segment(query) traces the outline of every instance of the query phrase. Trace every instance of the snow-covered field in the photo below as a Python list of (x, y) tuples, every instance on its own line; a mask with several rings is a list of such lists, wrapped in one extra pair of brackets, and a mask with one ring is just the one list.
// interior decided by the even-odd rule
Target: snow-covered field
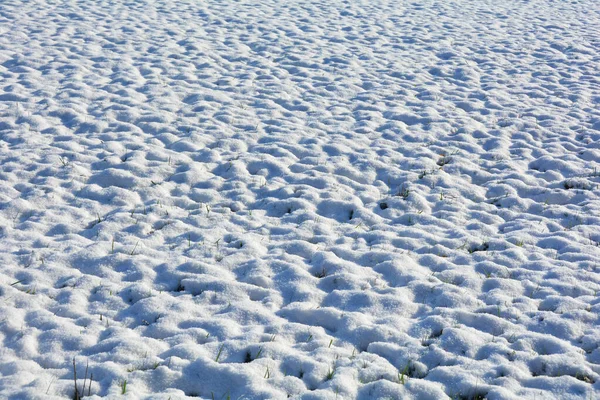
[(264, 399), (600, 399), (600, 4), (595, 0), (435, 0), (415, 1), (359, 0), (132, 0), (1, 0), (0, 11), (0, 398), (25, 399), (41, 398)]

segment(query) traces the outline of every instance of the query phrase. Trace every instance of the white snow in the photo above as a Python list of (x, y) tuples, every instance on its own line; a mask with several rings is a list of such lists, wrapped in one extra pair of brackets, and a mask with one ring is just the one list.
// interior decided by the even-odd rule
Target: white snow
[(427, 0), (415, 2), (379, 0), (180, 0), (4, 0), (0, 10), (0, 398), (28, 398), (251, 399), (600, 399), (600, 4), (594, 0)]

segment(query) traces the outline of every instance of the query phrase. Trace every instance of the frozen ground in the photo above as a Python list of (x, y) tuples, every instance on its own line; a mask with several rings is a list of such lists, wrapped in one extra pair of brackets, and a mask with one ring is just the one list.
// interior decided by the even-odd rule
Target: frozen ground
[(0, 398), (74, 398), (73, 358), (80, 395), (88, 364), (85, 397), (174, 399), (196, 396), (206, 399), (446, 399), (600, 399), (600, 6), (597, 1), (506, 0), (346, 1), (225, 1), (207, 0), (65, 1), (0, 1)]

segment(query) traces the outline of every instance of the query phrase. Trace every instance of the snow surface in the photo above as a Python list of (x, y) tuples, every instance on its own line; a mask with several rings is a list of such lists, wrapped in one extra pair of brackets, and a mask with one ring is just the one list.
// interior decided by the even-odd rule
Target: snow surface
[(600, 4), (594, 0), (427, 0), (414, 2), (377, 0), (181, 0), (2, 0), (0, 8), (0, 398), (74, 398), (74, 358), (79, 394), (89, 398), (320, 399), (600, 399)]

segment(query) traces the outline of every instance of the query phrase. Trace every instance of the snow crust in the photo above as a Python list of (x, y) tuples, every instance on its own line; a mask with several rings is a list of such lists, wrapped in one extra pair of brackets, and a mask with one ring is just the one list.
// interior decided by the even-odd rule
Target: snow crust
[(600, 399), (600, 6), (597, 1), (385, 0), (274, 1), (162, 0), (4, 0), (0, 10), (0, 398), (75, 398), (73, 359), (76, 365), (78, 392), (84, 398), (213, 399)]

